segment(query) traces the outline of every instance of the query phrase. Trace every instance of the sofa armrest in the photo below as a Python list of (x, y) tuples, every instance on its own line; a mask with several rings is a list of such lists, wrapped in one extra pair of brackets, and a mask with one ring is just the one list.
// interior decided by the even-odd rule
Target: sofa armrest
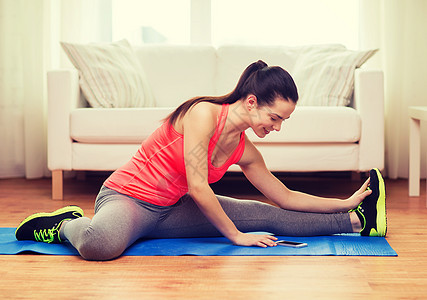
[(48, 168), (51, 170), (72, 170), (72, 140), (70, 136), (70, 114), (71, 110), (81, 105), (78, 71), (74, 69), (69, 69), (65, 70), (58, 70), (48, 71), (47, 75), (48, 93)]
[(361, 137), (359, 143), (360, 147), (359, 156), (359, 171), (367, 171), (375, 167), (382, 169), (384, 168), (384, 92), (384, 83), (383, 72), (378, 70), (370, 70), (356, 69), (355, 74), (354, 107), (360, 114), (362, 124)]

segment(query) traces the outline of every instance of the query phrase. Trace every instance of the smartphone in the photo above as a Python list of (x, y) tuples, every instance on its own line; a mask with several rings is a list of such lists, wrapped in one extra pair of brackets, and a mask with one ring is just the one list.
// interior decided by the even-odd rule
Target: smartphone
[(306, 247), (307, 245), (307, 243), (297, 242), (292, 241), (278, 240), (280, 241), (276, 241), (277, 245), (284, 246), (293, 247), (297, 248)]

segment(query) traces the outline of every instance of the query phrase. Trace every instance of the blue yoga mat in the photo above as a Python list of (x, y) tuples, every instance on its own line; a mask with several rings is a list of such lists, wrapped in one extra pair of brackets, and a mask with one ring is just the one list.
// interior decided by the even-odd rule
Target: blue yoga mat
[[(223, 237), (213, 238), (190, 238), (162, 239), (140, 240), (126, 250), (123, 255), (134, 256), (176, 256), (185, 255), (208, 256), (321, 256), (329, 255), (346, 256), (398, 256), (388, 243), (385, 238), (379, 237), (365, 237), (355, 234), (311, 237), (294, 237), (276, 236), (280, 239), (307, 243), (308, 247), (296, 248), (280, 246), (264, 248), (258, 247), (246, 247), (236, 246), (230, 243), (230, 241)], [(0, 228), (0, 254), (18, 254), (24, 252), (32, 252), (41, 254), (60, 255), (78, 255), (78, 253), (69, 243), (57, 244), (50, 244), (28, 241), (17, 241), (14, 236), (15, 228)]]

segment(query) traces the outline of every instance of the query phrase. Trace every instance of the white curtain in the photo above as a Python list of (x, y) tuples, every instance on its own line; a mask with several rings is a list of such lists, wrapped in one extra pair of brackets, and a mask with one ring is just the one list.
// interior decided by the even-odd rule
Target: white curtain
[(59, 41), (87, 42), (107, 40), (111, 25), (101, 22), (104, 17), (107, 21), (111, 12), (111, 0), (93, 0), (89, 1), (81, 0), (0, 0), (0, 178), (17, 177), (38, 178), (50, 175), (47, 169), (47, 134), (46, 109), (47, 105), (46, 84), (46, 72), (50, 69), (71, 65), (60, 50)]
[[(360, 13), (360, 34), (361, 48), (380, 48), (379, 54), (370, 62), (371, 66), (383, 68), (385, 77), (385, 85), (386, 171), (389, 178), (407, 178), (409, 171), (409, 160), (408, 156), (409, 148), (409, 129), (408, 106), (427, 106), (427, 1), (423, 0), (361, 0)], [(427, 133), (425, 123), (422, 127), (423, 142), (422, 147), (422, 153), (426, 153)], [(422, 177), (426, 177), (426, 155), (424, 154), (421, 161), (422, 167), (421, 173)]]
[(45, 112), (46, 101), (45, 88), (45, 72), (47, 65), (46, 57), (48, 54), (45, 47), (47, 37), (42, 33), (45, 29), (44, 15), (45, 11), (43, 5), (39, 4), (44, 1), (0, 0), (0, 7), (0, 138), (1, 142), (0, 151), (0, 177), (15, 177), (25, 175), (29, 178), (41, 177), (46, 174), (46, 135)]

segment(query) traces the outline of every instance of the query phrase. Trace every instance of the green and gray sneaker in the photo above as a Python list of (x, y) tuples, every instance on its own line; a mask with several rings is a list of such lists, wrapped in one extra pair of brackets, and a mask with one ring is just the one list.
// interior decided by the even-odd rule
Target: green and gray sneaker
[(83, 217), (84, 214), (82, 209), (77, 206), (67, 206), (50, 213), (37, 213), (30, 216), (23, 220), (18, 227), (15, 232), (16, 239), (20, 241), (27, 240), (49, 243), (60, 243), (62, 242), (59, 235), (59, 230), (63, 222), (65, 221)]
[(386, 206), (385, 199), (386, 201), (385, 187), (385, 183), (379, 170), (377, 168), (370, 170), (370, 183), (368, 188), (372, 190), (372, 193), (363, 200), (357, 208), (351, 211), (355, 211), (360, 220), (362, 225), (362, 229), (360, 233), (363, 236), (385, 236), (387, 231)]

